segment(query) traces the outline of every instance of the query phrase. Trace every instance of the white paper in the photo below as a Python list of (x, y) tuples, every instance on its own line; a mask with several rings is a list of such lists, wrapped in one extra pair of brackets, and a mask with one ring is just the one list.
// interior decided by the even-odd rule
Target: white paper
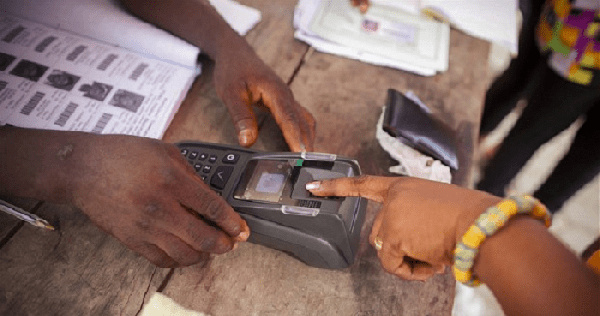
[[(7, 12), (55, 28), (69, 31), (143, 54), (189, 67), (196, 67), (197, 59), (200, 49), (192, 45), (178, 37), (141, 20), (127, 12), (117, 0), (0, 0), (0, 6)], [(260, 11), (239, 4), (231, 0), (211, 0), (211, 3), (230, 25), (235, 30), (242, 35), (246, 34), (261, 18)]]
[(0, 14), (0, 88), (0, 124), (40, 129), (83, 131), (101, 134), (122, 134), (158, 138), (162, 136), (196, 75), (196, 68), (189, 68), (147, 57), (125, 49), (108, 45), (70, 33), (4, 14)]
[(298, 3), (294, 13), (294, 26), (296, 30), (294, 37), (307, 43), (317, 50), (322, 52), (335, 54), (349, 58), (359, 60), (367, 63), (409, 71), (424, 76), (431, 76), (435, 74), (436, 70), (430, 67), (425, 67), (417, 65), (410, 60), (405, 60), (394, 58), (389, 58), (353, 47), (345, 46), (325, 39), (311, 31), (310, 26), (320, 4), (321, 0), (300, 0)]
[(150, 56), (190, 67), (196, 67), (198, 52), (198, 48), (167, 32), (141, 20), (125, 11), (117, 0), (38, 0), (34, 1), (12, 0), (0, 0), (0, 6), (8, 12), (35, 22), (44, 24), (51, 27), (72, 32)]
[(310, 30), (321, 37), (339, 44), (390, 59), (408, 61), (417, 67), (430, 68), (437, 71), (446, 71), (448, 66), (449, 32), (448, 25), (398, 10), (391, 10), (391, 7), (372, 5), (366, 13), (362, 14), (347, 1), (333, 0), (322, 0), (310, 25)]
[(517, 14), (518, 6), (517, 0), (370, 0), (374, 5), (378, 5), (394, 7), (404, 10), (409, 13), (415, 14), (419, 14), (425, 9), (431, 10), (442, 16), (451, 23), (452, 26), (470, 35), (492, 42), (497, 43), (509, 49), (513, 53), (517, 53), (517, 46), (518, 34), (516, 18)]
[(517, 53), (517, 44), (518, 34), (516, 18), (517, 12), (517, 0), (422, 0), (421, 3), (422, 8), (430, 8), (441, 13), (448, 18), (449, 22), (458, 29), (462, 30), (468, 34), (488, 41), (497, 43), (510, 49), (512, 53)]
[(235, 31), (241, 35), (245, 35), (251, 29), (261, 20), (261, 13), (259, 10), (243, 5), (231, 0), (210, 0), (210, 2), (223, 17), (225, 20)]

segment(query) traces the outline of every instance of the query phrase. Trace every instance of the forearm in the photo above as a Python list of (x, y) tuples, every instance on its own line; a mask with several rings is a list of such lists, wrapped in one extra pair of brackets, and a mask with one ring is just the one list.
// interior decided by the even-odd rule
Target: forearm
[(11, 127), (0, 127), (0, 194), (33, 198), (61, 203), (70, 203), (70, 191), (73, 169), (77, 166), (74, 157), (81, 151), (80, 145), (86, 138), (95, 137), (81, 133), (36, 130)]
[(121, 0), (125, 7), (135, 15), (146, 21), (164, 29), (200, 48), (213, 59), (218, 59), (224, 52), (243, 49), (248, 50), (252, 50), (244, 39), (234, 32), (207, 0), (177, 0), (161, 1), (139, 0)]
[(582, 264), (580, 260), (559, 241), (551, 235), (540, 221), (526, 217), (520, 217), (512, 220), (494, 235), (483, 242), (475, 263), (474, 272), (492, 291), (508, 315), (598, 315), (600, 311), (599, 295), (600, 291), (600, 279)]

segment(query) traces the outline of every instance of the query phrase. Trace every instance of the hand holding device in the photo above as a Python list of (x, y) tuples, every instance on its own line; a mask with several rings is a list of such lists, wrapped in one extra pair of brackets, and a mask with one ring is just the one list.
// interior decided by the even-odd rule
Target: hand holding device
[(175, 146), (151, 139), (125, 136), (102, 136), (81, 134), (81, 141), (75, 143), (68, 159), (76, 163), (72, 172), (78, 177), (73, 177), (72, 204), (80, 208), (98, 226), (118, 239), (124, 244), (158, 266), (165, 267), (187, 266), (199, 262), (209, 253), (223, 253), (231, 250), (236, 242), (247, 238), (248, 232), (244, 222), (223, 199), (210, 190), (180, 156), (179, 151)]
[(466, 189), (453, 185), (415, 178), (403, 177), (387, 177), (364, 176), (356, 178), (345, 178), (318, 182), (309, 185), (313, 194), (319, 196), (361, 196), (384, 204), (375, 219), (369, 240), (378, 250), (378, 255), (383, 267), (388, 272), (408, 280), (424, 280), (437, 273), (443, 273), (445, 266), (452, 266), (453, 252), (457, 241), (480, 214), (488, 207), (498, 203), (501, 199), (484, 192)]
[(345, 198), (326, 198), (312, 196), (306, 189), (307, 183), (317, 180), (360, 175), (360, 169), (356, 161), (328, 154), (310, 153), (282, 153), (258, 152), (236, 146), (191, 142), (178, 143), (181, 151), (205, 182), (228, 202), (246, 221), (252, 232), (249, 241), (287, 252), (311, 266), (327, 268), (345, 268), (353, 263), (357, 252), (361, 229), (365, 216), (366, 201), (357, 197)]

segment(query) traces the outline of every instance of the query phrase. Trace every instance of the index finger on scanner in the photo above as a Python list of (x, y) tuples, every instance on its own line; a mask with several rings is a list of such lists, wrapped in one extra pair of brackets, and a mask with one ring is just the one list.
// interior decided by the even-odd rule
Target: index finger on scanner
[(363, 176), (348, 178), (339, 178), (312, 182), (306, 185), (306, 189), (315, 195), (320, 196), (358, 196), (379, 202), (383, 202), (389, 188), (396, 178), (392, 177), (386, 177), (363, 175)]

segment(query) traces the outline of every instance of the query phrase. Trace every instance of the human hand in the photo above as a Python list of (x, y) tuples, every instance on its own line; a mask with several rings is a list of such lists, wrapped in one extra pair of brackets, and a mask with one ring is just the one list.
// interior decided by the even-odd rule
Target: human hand
[(369, 4), (369, 0), (351, 0), (353, 6), (358, 7), (362, 13), (364, 13), (368, 10)]
[(255, 53), (245, 42), (241, 42), (234, 48), (230, 48), (220, 53), (216, 59), (216, 63), (214, 76), (216, 91), (227, 107), (232, 118), (238, 135), (238, 141), (243, 146), (252, 146), (258, 137), (258, 128), (251, 105), (259, 105), (267, 107), (270, 111), (281, 130), (284, 137), (291, 150), (296, 152), (312, 150), (315, 136), (315, 121), (312, 115), (296, 101), (290, 89)]
[(408, 280), (424, 280), (437, 273), (443, 273), (446, 266), (452, 265), (453, 253), (457, 241), (481, 213), (490, 206), (497, 204), (501, 199), (481, 191), (471, 190), (452, 185), (415, 178), (403, 177), (385, 177), (363, 176), (355, 178), (341, 178), (316, 182), (306, 188), (317, 187), (309, 191), (318, 196), (360, 196), (384, 204), (375, 218), (369, 240), (374, 247), (377, 239), (380, 246), (377, 253), (383, 268), (388, 272)]
[(151, 139), (126, 136), (103, 136), (91, 135), (74, 144), (68, 159), (74, 162), (71, 188), (72, 196), (70, 202), (82, 210), (99, 227), (115, 237), (132, 250), (140, 254), (156, 265), (162, 267), (188, 266), (200, 261), (209, 253), (219, 254), (231, 250), (238, 241), (245, 241), (249, 235), (249, 230), (244, 220), (220, 197), (211, 190), (195, 173), (193, 168), (182, 158), (179, 150), (174, 145)]

